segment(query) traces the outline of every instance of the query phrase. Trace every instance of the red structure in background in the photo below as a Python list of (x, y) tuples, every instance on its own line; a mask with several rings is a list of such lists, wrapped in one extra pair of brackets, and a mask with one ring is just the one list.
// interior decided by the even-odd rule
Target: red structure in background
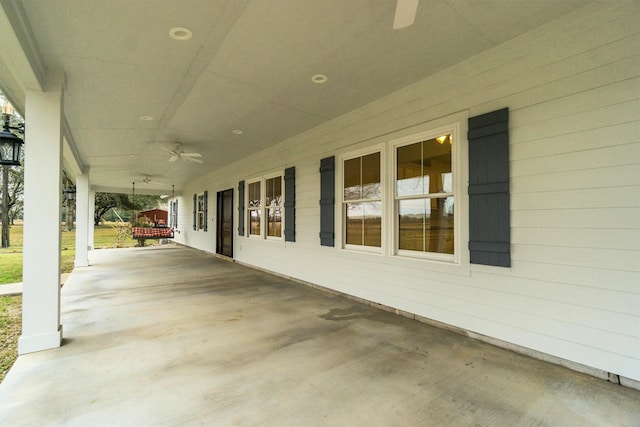
[(150, 210), (142, 211), (138, 213), (137, 219), (139, 220), (143, 217), (147, 218), (156, 226), (166, 226), (168, 223), (168, 211), (160, 209), (152, 209)]

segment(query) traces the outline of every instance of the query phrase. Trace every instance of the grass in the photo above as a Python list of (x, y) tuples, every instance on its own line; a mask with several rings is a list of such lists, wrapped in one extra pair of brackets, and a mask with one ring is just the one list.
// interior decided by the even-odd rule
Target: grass
[(2, 296), (0, 299), (0, 383), (3, 380), (17, 357), (17, 342), (21, 332), (21, 314), (22, 296)]
[[(0, 248), (0, 285), (8, 283), (22, 282), (23, 224), (17, 224), (10, 227), (10, 242), (11, 244), (9, 248)], [(118, 231), (115, 224), (107, 224), (94, 227), (94, 248), (104, 248), (127, 247), (135, 246), (137, 242), (129, 237), (118, 240)], [(75, 252), (75, 231), (62, 231), (61, 236), (61, 273), (68, 273), (72, 271), (74, 266)]]
[[(17, 357), (17, 342), (21, 332), (21, 318), (22, 296), (0, 296), (0, 382), (3, 380)], [(20, 223), (10, 227), (10, 248), (0, 248), (0, 284), (13, 283), (22, 281), (23, 235), (23, 227)], [(103, 248), (130, 247), (137, 244), (136, 240), (131, 239), (130, 234), (119, 231), (113, 223), (94, 227), (94, 248)], [(75, 255), (75, 231), (63, 231), (61, 237), (61, 273), (67, 273), (73, 271)]]

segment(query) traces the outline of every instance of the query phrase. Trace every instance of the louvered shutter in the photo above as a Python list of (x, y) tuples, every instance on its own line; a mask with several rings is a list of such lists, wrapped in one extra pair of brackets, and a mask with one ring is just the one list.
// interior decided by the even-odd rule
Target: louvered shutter
[(322, 246), (329, 246), (333, 247), (335, 243), (334, 226), (335, 206), (335, 157), (333, 156), (321, 160), (320, 169), (320, 197), (320, 240)]
[(471, 263), (505, 267), (511, 267), (510, 252), (510, 205), (509, 182), (509, 159), (508, 108), (470, 118), (468, 134), (469, 146), (469, 246)]
[(208, 229), (208, 191), (204, 191), (204, 220), (203, 229), (206, 233)]
[(193, 230), (197, 230), (197, 194), (194, 194), (193, 197)]
[(238, 184), (238, 228), (237, 228), (239, 236), (244, 236), (245, 234), (244, 222), (245, 214), (244, 209), (245, 211), (245, 181), (240, 181)]
[(295, 242), (295, 167), (291, 167), (286, 169), (285, 168), (284, 179), (285, 200), (284, 203), (284, 213), (285, 220), (284, 235), (285, 241)]

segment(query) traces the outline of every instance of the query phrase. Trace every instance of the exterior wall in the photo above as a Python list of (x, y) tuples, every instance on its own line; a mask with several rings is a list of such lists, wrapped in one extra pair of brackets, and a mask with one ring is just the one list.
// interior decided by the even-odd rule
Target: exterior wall
[[(242, 262), (514, 344), (640, 381), (640, 64), (639, 3), (619, 1), (594, 4), (298, 136), (191, 183), (180, 200), (178, 242), (210, 252), (215, 252), (215, 226), (209, 226), (209, 232), (193, 231), (191, 194), (209, 190), (209, 224), (215, 224), (215, 191), (238, 187), (238, 181), (296, 166), (296, 243), (238, 237), (235, 231), (234, 257)], [(460, 257), (457, 264), (442, 263), (363, 253), (319, 246), (319, 164), (322, 157), (344, 154), (380, 143), (388, 149), (389, 141), (456, 121), (466, 139), (466, 118), (505, 107), (510, 110), (511, 227), (512, 268), (469, 265), (467, 245), (466, 140), (460, 142), (458, 184), (461, 193), (456, 200), (456, 213), (459, 217)]]

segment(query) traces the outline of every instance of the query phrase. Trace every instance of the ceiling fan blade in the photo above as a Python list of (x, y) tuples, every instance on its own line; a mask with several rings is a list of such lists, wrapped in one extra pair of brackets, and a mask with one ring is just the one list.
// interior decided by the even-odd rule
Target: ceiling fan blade
[(393, 30), (405, 28), (412, 25), (414, 23), (418, 5), (419, 0), (397, 0), (396, 10), (393, 25)]
[(184, 157), (184, 159), (195, 163), (203, 163), (203, 160), (199, 159), (200, 158), (188, 157)]
[(174, 153), (174, 154), (171, 155), (169, 159), (170, 162), (174, 162), (178, 160), (180, 156), (179, 155)]
[(202, 157), (202, 154), (193, 152), (192, 153), (188, 153), (184, 152), (186, 153), (181, 153), (181, 156), (186, 157)]

